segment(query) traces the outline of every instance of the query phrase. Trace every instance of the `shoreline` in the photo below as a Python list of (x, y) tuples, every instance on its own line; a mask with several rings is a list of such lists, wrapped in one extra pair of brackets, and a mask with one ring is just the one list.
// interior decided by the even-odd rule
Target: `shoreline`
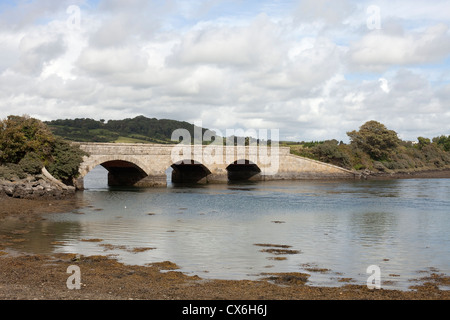
[(386, 172), (370, 172), (366, 173), (362, 172), (360, 173), (362, 178), (369, 180), (378, 180), (387, 179), (385, 180), (394, 179), (446, 179), (450, 178), (450, 168), (445, 168), (441, 169), (434, 169), (414, 171), (408, 171)]
[[(149, 264), (145, 266), (125, 265), (108, 256), (81, 256), (74, 254), (35, 255), (12, 255), (0, 256), (0, 300), (198, 300), (336, 300), (450, 300), (450, 291), (437, 289), (437, 283), (444, 281), (448, 282), (448, 277), (444, 280), (433, 274), (427, 277), (423, 284), (414, 286), (413, 290), (408, 291), (380, 289), (370, 289), (363, 285), (348, 284), (338, 287), (321, 287), (309, 286), (306, 279), (309, 274), (297, 273), (274, 273), (262, 280), (209, 280), (183, 274), (174, 263), (167, 261)], [(80, 289), (70, 290), (66, 285), (71, 274), (67, 272), (69, 266), (79, 266), (81, 278)]]
[[(450, 300), (450, 291), (438, 289), (440, 285), (450, 286), (450, 277), (433, 270), (420, 280), (420, 285), (411, 286), (411, 290), (368, 289), (366, 285), (345, 284), (337, 287), (317, 287), (308, 285), (308, 274), (298, 273), (269, 273), (267, 279), (257, 280), (231, 280), (207, 279), (183, 274), (174, 263), (167, 261), (144, 266), (124, 265), (108, 255), (86, 257), (73, 254), (55, 254), (43, 255), (12, 252), (8, 246), (8, 238), (0, 233), (0, 300), (173, 300)], [(0, 223), (6, 219), (17, 219), (31, 225), (36, 221), (45, 219), (45, 214), (70, 211), (85, 205), (76, 195), (61, 199), (46, 199), (32, 200), (11, 198), (0, 194)], [(68, 277), (67, 268), (73, 264), (80, 267), (82, 277), (80, 290), (68, 290), (66, 283)], [(427, 178), (431, 177), (428, 171)]]

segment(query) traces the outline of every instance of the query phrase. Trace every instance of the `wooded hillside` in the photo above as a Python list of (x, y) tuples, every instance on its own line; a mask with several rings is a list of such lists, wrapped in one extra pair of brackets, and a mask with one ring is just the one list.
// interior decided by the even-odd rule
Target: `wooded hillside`
[(154, 143), (167, 144), (174, 143), (171, 139), (172, 133), (177, 129), (187, 129), (193, 138), (194, 136), (194, 125), (186, 122), (164, 119), (148, 118), (144, 116), (139, 116), (134, 118), (129, 118), (121, 120), (108, 120), (110, 121), (88, 119), (84, 118), (80, 119), (75, 119), (55, 120), (46, 122), (55, 135), (59, 136), (71, 141), (86, 142), (107, 142)]

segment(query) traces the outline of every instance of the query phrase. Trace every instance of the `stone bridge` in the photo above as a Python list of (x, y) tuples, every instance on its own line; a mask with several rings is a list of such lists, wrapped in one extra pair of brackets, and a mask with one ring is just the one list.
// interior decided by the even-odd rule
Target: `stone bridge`
[(113, 186), (167, 187), (167, 169), (172, 170), (172, 183), (225, 183), (229, 181), (248, 180), (289, 180), (312, 179), (354, 179), (360, 177), (354, 172), (332, 165), (293, 155), (288, 147), (265, 146), (181, 145), (130, 144), (118, 143), (78, 143), (81, 149), (88, 153), (80, 167), (80, 175), (75, 185), (79, 190), (84, 188), (83, 178), (96, 166), (101, 165), (108, 170), (108, 185)]

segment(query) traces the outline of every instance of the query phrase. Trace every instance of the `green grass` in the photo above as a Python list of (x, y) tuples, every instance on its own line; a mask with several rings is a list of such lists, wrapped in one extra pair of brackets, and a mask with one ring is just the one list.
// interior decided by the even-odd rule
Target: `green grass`
[(134, 138), (120, 136), (116, 141), (113, 142), (118, 143), (139, 143), (148, 144), (152, 144), (154, 143), (146, 140)]

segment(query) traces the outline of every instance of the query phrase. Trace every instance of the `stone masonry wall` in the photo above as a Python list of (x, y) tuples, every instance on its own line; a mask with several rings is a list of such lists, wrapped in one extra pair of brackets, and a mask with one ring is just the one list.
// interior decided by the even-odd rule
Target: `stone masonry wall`
[[(79, 145), (83, 150), (88, 152), (90, 156), (85, 158), (80, 168), (81, 179), (96, 166), (108, 161), (119, 160), (133, 163), (142, 169), (148, 176), (140, 185), (144, 184), (153, 185), (164, 185), (165, 170), (180, 160), (194, 160), (204, 165), (211, 173), (207, 178), (207, 182), (227, 182), (227, 166), (238, 160), (249, 160), (257, 165), (262, 170), (257, 179), (264, 180), (295, 179), (351, 179), (358, 178), (358, 175), (348, 170), (328, 164), (290, 154), (289, 147), (260, 149), (256, 147), (201, 146), (161, 145), (143, 144), (84, 143)], [(82, 186), (82, 180), (77, 184)], [(177, 150), (178, 154), (173, 152)]]

